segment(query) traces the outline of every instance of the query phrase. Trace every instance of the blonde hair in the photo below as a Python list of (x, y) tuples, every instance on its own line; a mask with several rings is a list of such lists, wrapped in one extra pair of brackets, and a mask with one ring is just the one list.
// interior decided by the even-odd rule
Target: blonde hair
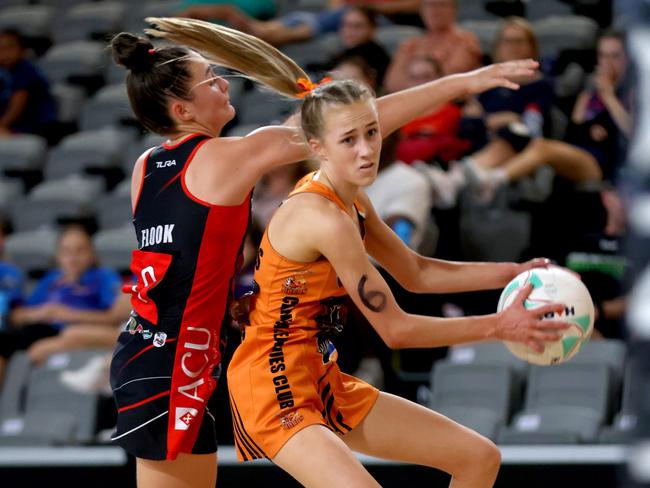
[(204, 21), (179, 18), (162, 18), (150, 17), (145, 20), (156, 27), (144, 31), (152, 37), (165, 39), (191, 48), (203, 55), (208, 61), (236, 71), (284, 96), (295, 98), (302, 90), (296, 82), (301, 78), (310, 79), (304, 70), (291, 59), (263, 40), (236, 30)]

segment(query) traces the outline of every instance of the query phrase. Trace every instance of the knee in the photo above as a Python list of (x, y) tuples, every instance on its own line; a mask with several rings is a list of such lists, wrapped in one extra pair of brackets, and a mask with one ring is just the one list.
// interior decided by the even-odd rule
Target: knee
[(454, 478), (479, 484), (486, 484), (495, 479), (501, 464), (501, 453), (495, 444), (487, 438), (477, 435), (475, 440), (473, 440), (469, 456), (464, 461), (457, 472), (451, 474)]
[(486, 438), (482, 438), (479, 446), (477, 446), (476, 455), (478, 456), (477, 461), (477, 465), (485, 467), (485, 471), (496, 473), (500, 467), (501, 461), (501, 453), (497, 446), (493, 442)]

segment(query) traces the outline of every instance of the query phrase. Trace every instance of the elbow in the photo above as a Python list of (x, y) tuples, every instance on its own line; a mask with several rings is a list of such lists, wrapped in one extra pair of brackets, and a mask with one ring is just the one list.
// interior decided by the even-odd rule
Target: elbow
[(391, 349), (402, 349), (408, 346), (408, 335), (405, 329), (403, 320), (396, 320), (390, 324), (386, 329), (380, 332), (380, 335), (385, 344)]

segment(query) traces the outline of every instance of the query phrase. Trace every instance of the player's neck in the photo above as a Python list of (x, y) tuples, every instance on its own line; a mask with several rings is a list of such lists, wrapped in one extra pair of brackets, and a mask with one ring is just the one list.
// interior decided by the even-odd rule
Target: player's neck
[(360, 187), (351, 183), (337, 180), (335, 177), (331, 177), (321, 168), (316, 175), (315, 180), (327, 186), (334, 191), (344, 204), (347, 209), (352, 209), (355, 200), (357, 199)]

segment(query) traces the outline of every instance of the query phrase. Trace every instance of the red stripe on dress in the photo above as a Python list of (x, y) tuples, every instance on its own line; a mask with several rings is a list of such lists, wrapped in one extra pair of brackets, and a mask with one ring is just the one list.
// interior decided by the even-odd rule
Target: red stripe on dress
[(150, 402), (156, 399), (170, 394), (170, 390), (165, 391), (157, 394), (142, 400), (133, 404), (122, 407), (118, 409), (118, 412), (121, 412), (135, 408)]
[[(157, 347), (153, 345), (149, 345), (140, 351), (132, 357), (125, 363), (123, 365), (120, 369), (120, 372), (130, 363), (145, 352), (155, 347)], [(170, 339), (166, 339), (165, 344), (176, 341), (178, 339), (172, 338)]]
[[(191, 453), (201, 424), (207, 402), (216, 387), (216, 382), (211, 375), (212, 370), (220, 361), (220, 331), (226, 308), (230, 284), (235, 272), (236, 259), (248, 225), (249, 213), (249, 199), (237, 206), (211, 206), (207, 216), (197, 260), (191, 290), (186, 303), (181, 324), (172, 375), (167, 438), (167, 459), (174, 459), (179, 452)], [(175, 416), (176, 408), (186, 409), (191, 408), (198, 412), (186, 430), (175, 430)]]

